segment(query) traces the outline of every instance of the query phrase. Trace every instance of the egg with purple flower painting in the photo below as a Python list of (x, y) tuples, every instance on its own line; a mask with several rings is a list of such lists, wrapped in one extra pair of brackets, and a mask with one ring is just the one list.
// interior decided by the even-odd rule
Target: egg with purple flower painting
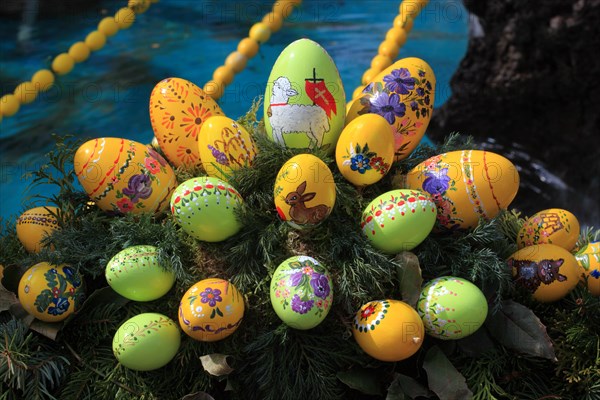
[(252, 138), (245, 128), (235, 121), (225, 116), (214, 116), (205, 122), (201, 128), (198, 140), (198, 147), (202, 165), (208, 175), (227, 181), (231, 178), (233, 171), (250, 166), (257, 154), (257, 148)]
[(327, 269), (314, 258), (306, 256), (294, 256), (281, 263), (275, 271), (271, 281), (270, 296), (273, 309), (281, 320), (289, 326), (296, 329), (305, 330), (313, 328), (321, 323), (327, 315), (333, 302), (333, 290), (331, 277)]
[(432, 69), (426, 62), (418, 58), (412, 57), (401, 59), (380, 73), (365, 87), (363, 91), (352, 103), (346, 117), (346, 125), (360, 115), (373, 113), (380, 115), (386, 119), (394, 134), (395, 142), (395, 160), (405, 159), (416, 147), (424, 135), (430, 120), (434, 105), (436, 80)]

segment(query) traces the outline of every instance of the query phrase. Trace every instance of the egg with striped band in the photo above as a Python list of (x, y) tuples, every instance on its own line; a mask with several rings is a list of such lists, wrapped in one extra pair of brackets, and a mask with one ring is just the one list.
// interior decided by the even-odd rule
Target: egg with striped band
[(432, 157), (414, 167), (406, 176), (406, 187), (425, 191), (430, 195), (437, 207), (437, 220), (435, 229), (442, 231), (452, 231), (456, 229), (465, 229), (477, 226), (480, 218), (487, 219), (494, 218), (502, 209), (506, 209), (516, 195), (519, 187), (519, 175), (515, 166), (507, 159), (497, 154), (485, 151), (473, 150), (463, 150), (450, 152)]
[(43, 247), (41, 244), (42, 239), (50, 235), (54, 231), (58, 229), (58, 221), (55, 215), (58, 215), (59, 209), (55, 207), (36, 207), (26, 211), (17, 219), (16, 226), (16, 232), (19, 240), (28, 252), (33, 253), (39, 252)]
[(600, 241), (590, 242), (579, 250), (575, 255), (577, 262), (581, 268), (582, 276), (580, 277), (592, 295), (598, 297), (600, 296)]
[(131, 140), (118, 138), (98, 138), (84, 143), (77, 151), (74, 158), (74, 169), (79, 181), (90, 198), (100, 209), (117, 214), (135, 213), (157, 213), (168, 209), (170, 196), (177, 185), (175, 174), (173, 170), (163, 157), (154, 150), (140, 143)]

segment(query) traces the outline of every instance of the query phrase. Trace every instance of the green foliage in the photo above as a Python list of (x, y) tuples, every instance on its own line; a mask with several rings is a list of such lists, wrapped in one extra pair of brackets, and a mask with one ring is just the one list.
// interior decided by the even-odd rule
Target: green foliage
[[(41, 261), (74, 266), (84, 275), (88, 298), (79, 312), (67, 319), (55, 342), (36, 333), (28, 333), (26, 324), (12, 319), (7, 312), (0, 314), (0, 380), (3, 384), (0, 399), (27, 398), (92, 399), (179, 399), (190, 393), (209, 392), (216, 398), (251, 399), (286, 399), (305, 398), (330, 399), (365, 398), (363, 392), (384, 394), (389, 387), (389, 398), (437, 397), (431, 390), (442, 392), (444, 374), (450, 370), (457, 378), (461, 372), (476, 399), (530, 399), (545, 397), (600, 399), (599, 353), (600, 311), (599, 301), (580, 289), (554, 305), (540, 305), (514, 292), (505, 259), (516, 250), (515, 240), (522, 221), (517, 213), (507, 211), (469, 231), (449, 235), (433, 233), (411, 253), (392, 258), (373, 249), (359, 229), (362, 210), (374, 197), (399, 185), (401, 175), (434, 154), (473, 147), (470, 139), (453, 133), (440, 147), (421, 146), (406, 159), (398, 162), (383, 180), (366, 188), (357, 189), (340, 175), (331, 156), (321, 152), (315, 154), (332, 168), (336, 185), (337, 202), (329, 218), (313, 229), (295, 230), (280, 221), (273, 206), (273, 183), (282, 163), (302, 151), (281, 148), (266, 138), (263, 125), (254, 118), (260, 103), (255, 103), (251, 111), (240, 120), (257, 142), (259, 152), (252, 167), (237, 171), (231, 181), (245, 200), (238, 216), (245, 226), (239, 234), (221, 243), (201, 243), (183, 232), (170, 215), (109, 217), (91, 204), (77, 188), (70, 161), (79, 143), (57, 138), (57, 146), (50, 156), (50, 167), (33, 174), (35, 184), (57, 184), (60, 193), (48, 199), (60, 208), (61, 227), (47, 241), (55, 247), (33, 255), (25, 253), (17, 240), (12, 222), (4, 223), (0, 237), (0, 263), (25, 268)], [(498, 314), (506, 300), (513, 298), (531, 308), (548, 329), (558, 361), (535, 357), (526, 346), (521, 354), (505, 346), (486, 328), (459, 342), (444, 342), (428, 337), (417, 355), (400, 363), (381, 363), (364, 354), (352, 338), (351, 321), (357, 309), (368, 301), (386, 298), (414, 301), (422, 276), (426, 280), (447, 274), (467, 278), (484, 290), (493, 312)], [(197, 281), (214, 275), (231, 280), (246, 297), (245, 319), (235, 334), (219, 343), (201, 343), (182, 334), (182, 345), (174, 360), (158, 371), (133, 372), (118, 364), (112, 353), (112, 337), (122, 322), (142, 312), (159, 312), (177, 320), (178, 304), (184, 292)], [(280, 322), (270, 305), (269, 284), (274, 269), (285, 259), (296, 254), (312, 255), (328, 267), (334, 280), (334, 306), (324, 322), (310, 331), (293, 330)], [(126, 300), (108, 288), (104, 275), (106, 264), (119, 251), (137, 244), (155, 245), (177, 277), (175, 287), (160, 300), (141, 303)], [(199, 357), (216, 353), (228, 355), (234, 371), (227, 376), (213, 376), (204, 371)], [(179, 182), (205, 173), (201, 170), (192, 171), (176, 170)], [(446, 395), (464, 399), (469, 390), (459, 384)], [(598, 231), (582, 234), (582, 240), (593, 240)], [(361, 376), (362, 383), (348, 383), (352, 376)], [(537, 327), (540, 335), (545, 335), (544, 327)]]

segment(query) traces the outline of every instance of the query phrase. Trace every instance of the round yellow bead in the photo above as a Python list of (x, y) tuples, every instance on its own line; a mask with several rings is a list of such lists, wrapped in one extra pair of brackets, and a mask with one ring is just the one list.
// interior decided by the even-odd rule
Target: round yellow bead
[(69, 56), (73, 58), (75, 62), (80, 63), (84, 61), (89, 57), (90, 53), (90, 48), (83, 42), (75, 42), (70, 48), (68, 52)]
[(98, 31), (102, 32), (107, 37), (115, 35), (118, 32), (119, 28), (119, 24), (116, 22), (115, 17), (110, 16), (102, 19), (98, 25)]
[(27, 81), (22, 83), (18, 85), (14, 91), (14, 95), (18, 100), (22, 104), (28, 104), (34, 101), (38, 95), (38, 91), (36, 86), (31, 82)]
[(86, 36), (85, 43), (92, 51), (97, 51), (101, 49), (106, 43), (106, 37), (102, 32), (98, 31), (94, 31), (90, 33)]
[(243, 38), (239, 43), (237, 48), (238, 52), (239, 52), (244, 55), (249, 59), (255, 56), (257, 53), (259, 49), (259, 45), (258, 44), (254, 39), (250, 38)]
[(49, 70), (43, 69), (36, 72), (32, 77), (31, 82), (35, 85), (37, 90), (41, 92), (47, 90), (54, 84), (55, 78), (54, 74)]
[(358, 86), (354, 91), (352, 97), (352, 99), (355, 99), (361, 96), (363, 89), (364, 91), (365, 86), (361, 85), (362, 86)]
[(125, 7), (117, 11), (114, 18), (118, 25), (120, 29), (126, 29), (130, 27), (135, 20), (135, 15), (134, 11), (129, 8)]
[(392, 63), (392, 59), (386, 56), (385, 56), (378, 54), (372, 59), (371, 64), (371, 68), (380, 72), (391, 65)]
[(231, 68), (235, 73), (239, 73), (245, 68), (247, 61), (247, 57), (238, 51), (231, 52), (225, 61), (225, 65)]
[(394, 20), (393, 24), (394, 28), (398, 28), (402, 29), (406, 32), (408, 33), (412, 30), (414, 23), (413, 19), (410, 17), (406, 17), (403, 15), (398, 15)]
[(407, 33), (404, 29), (397, 27), (396, 27), (389, 29), (386, 35), (386, 40), (394, 41), (398, 47), (402, 47), (405, 43), (407, 39)]
[(226, 85), (228, 85), (233, 81), (234, 77), (234, 71), (229, 67), (224, 65), (219, 67), (214, 71), (213, 76), (213, 80), (218, 82), (222, 82)]
[(52, 69), (56, 74), (60, 75), (64, 75), (69, 73), (73, 69), (75, 61), (68, 53), (62, 53), (55, 57), (52, 63)]
[(399, 48), (394, 40), (389, 40), (385, 39), (380, 45), (378, 49), (378, 53), (381, 55), (386, 56), (393, 60), (397, 57), (399, 52)]
[(280, 0), (275, 2), (272, 9), (274, 14), (279, 14), (284, 19), (289, 17), (289, 16), (293, 11), (294, 7), (294, 3), (291, 1)]
[(136, 14), (140, 14), (145, 12), (149, 8), (151, 4), (149, 0), (129, 0), (128, 3), (128, 7), (133, 10)]
[(253, 39), (259, 43), (264, 43), (270, 38), (271, 32), (269, 28), (266, 24), (262, 23), (255, 23), (252, 27), (249, 32), (249, 37)]
[(210, 81), (205, 84), (203, 90), (210, 96), (215, 100), (217, 100), (221, 98), (224, 92), (224, 86), (225, 86), (222, 82), (218, 82), (213, 80), (214, 81)]
[(283, 17), (279, 14), (272, 12), (270, 12), (263, 17), (262, 22), (263, 23), (268, 26), (271, 32), (276, 32), (281, 29), (283, 22)]
[(16, 96), (12, 94), (8, 94), (0, 98), (0, 114), (6, 117), (9, 117), (17, 113), (20, 107), (20, 103)]
[(362, 84), (366, 85), (373, 81), (373, 79), (380, 71), (376, 70), (372, 68), (369, 68), (363, 75), (361, 80)]

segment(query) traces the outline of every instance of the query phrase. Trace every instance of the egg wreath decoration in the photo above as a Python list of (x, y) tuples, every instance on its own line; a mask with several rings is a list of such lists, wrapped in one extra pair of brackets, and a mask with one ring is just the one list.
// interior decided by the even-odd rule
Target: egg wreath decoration
[[(227, 173), (227, 182), (217, 182), (188, 167), (172, 171), (180, 184), (189, 181), (234, 189), (244, 201), (233, 213), (211, 215), (211, 222), (195, 221), (187, 231), (179, 217), (191, 215), (156, 212), (108, 212), (74, 185), (75, 173), (64, 167), (81, 143), (60, 142), (50, 158), (59, 175), (42, 170), (33, 173), (38, 182), (58, 185), (57, 206), (70, 213), (48, 239), (54, 248), (45, 248), (35, 255), (27, 255), (14, 231), (1, 234), (3, 285), (11, 287), (10, 276), (46, 257), (54, 265), (68, 265), (83, 276), (91, 290), (79, 311), (64, 319), (58, 335), (51, 334), (56, 325), (34, 321), (30, 326), (38, 334), (26, 332), (31, 316), (20, 320), (3, 310), (0, 328), (2, 361), (20, 354), (29, 356), (20, 360), (28, 369), (0, 370), (1, 391), (33, 399), (32, 388), (44, 388), (58, 398), (180, 398), (201, 391), (222, 398), (225, 375), (235, 398), (296, 398), (304, 396), (333, 399), (394, 395), (415, 388), (430, 397), (483, 398), (520, 394), (511, 379), (498, 378), (498, 372), (527, 371), (518, 377), (518, 387), (525, 381), (536, 398), (552, 395), (570, 398), (592, 390), (598, 382), (596, 352), (600, 318), (595, 285), (598, 232), (582, 231), (575, 247), (554, 249), (564, 261), (558, 269), (543, 259), (559, 260), (554, 255), (538, 259), (514, 256), (524, 222), (498, 195), (514, 196), (514, 179), (507, 190), (498, 190), (492, 178), (463, 186), (467, 202), (464, 211), (475, 221), (467, 221), (455, 197), (443, 197), (457, 177), (444, 173), (441, 156), (456, 151), (467, 156), (476, 150), (469, 140), (454, 134), (435, 147), (418, 147), (406, 158), (389, 163), (389, 170), (378, 182), (347, 181), (326, 148), (286, 148), (271, 140), (256, 119), (257, 103), (248, 114), (234, 123), (246, 131), (258, 149), (252, 162)], [(282, 220), (275, 204), (275, 184), (281, 167), (298, 155), (311, 155), (326, 166), (334, 184), (335, 202), (312, 204), (305, 198), (306, 209), (325, 204), (328, 217), (299, 229)], [(169, 260), (175, 286), (161, 298), (149, 301), (127, 300), (108, 287), (104, 277), (110, 257), (137, 245), (153, 246)], [(363, 212), (373, 199), (399, 190), (408, 201), (412, 196), (421, 207), (395, 208), (395, 214), (425, 212), (432, 220), (401, 224), (400, 233), (424, 233), (422, 238), (409, 239), (411, 251), (404, 244), (385, 252), (371, 244), (361, 228)], [(477, 321), (480, 329), (450, 345), (430, 334), (416, 310), (424, 281), (437, 282), (447, 276), (468, 281), (476, 288), (464, 296), (467, 306), (461, 310), (446, 297), (434, 303), (445, 308), (424, 317), (449, 320), (462, 311), (468, 325)], [(425, 2), (402, 2), (397, 20), (363, 78), (363, 84), (378, 81), (377, 75), (391, 66), (418, 10)], [(303, 330), (284, 324), (269, 298), (274, 284), (276, 301), (290, 287), (278, 286), (282, 279), (297, 291), (296, 310), (314, 312), (320, 299), (330, 307), (317, 325)], [(568, 282), (566, 293), (549, 307), (519, 288), (520, 282), (530, 278), (529, 286)], [(203, 226), (217, 227), (232, 215), (237, 224), (216, 242), (191, 235)], [(310, 259), (327, 266), (327, 276), (312, 265), (301, 265), (299, 281), (295, 269), (280, 279), (276, 267), (294, 256), (301, 264)], [(146, 179), (137, 179), (120, 192), (135, 205), (145, 199)], [(192, 186), (169, 198), (172, 204), (204, 204), (204, 197)], [(306, 168), (307, 185), (299, 197), (321, 190), (309, 188), (326, 169), (312, 169)], [(424, 179), (414, 187), (400, 183), (420, 165), (433, 168), (420, 170)], [(229, 334), (209, 344), (194, 339), (200, 330)], [(492, 213), (481, 192), (492, 180), (491, 204), (497, 206)], [(56, 379), (33, 373), (42, 364), (55, 371)], [(411, 85), (400, 66), (388, 74)], [(264, 40), (268, 32), (260, 25), (251, 35)], [(215, 76), (225, 83), (232, 76), (222, 68)], [(360, 154), (368, 158), (374, 150), (361, 144)], [(486, 176), (466, 165), (461, 173)], [(357, 380), (368, 382), (371, 387), (356, 387)], [(446, 284), (447, 297), (458, 291)], [(356, 118), (378, 119), (372, 112)], [(455, 216), (449, 229), (441, 228)], [(300, 192), (299, 181), (290, 191)], [(474, 316), (472, 304), (482, 311)], [(561, 269), (568, 258), (568, 273)], [(363, 87), (355, 95), (364, 98)], [(290, 203), (279, 208), (289, 212)], [(47, 298), (54, 304), (53, 290)], [(454, 203), (456, 214), (446, 204)], [(485, 319), (484, 304), (490, 308)], [(456, 353), (445, 353), (451, 346)]]

